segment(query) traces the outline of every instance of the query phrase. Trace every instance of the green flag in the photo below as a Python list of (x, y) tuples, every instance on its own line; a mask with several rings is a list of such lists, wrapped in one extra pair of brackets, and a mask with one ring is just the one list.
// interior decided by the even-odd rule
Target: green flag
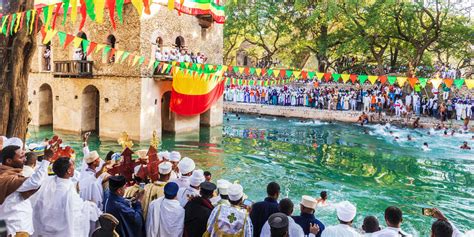
[(308, 79), (313, 79), (315, 76), (315, 72), (313, 71), (309, 71), (308, 74)]
[(69, 9), (70, 0), (62, 0), (63, 4), (63, 16), (64, 14), (63, 18), (62, 25), (65, 25), (67, 18), (68, 14), (67, 13)]
[[(145, 57), (143, 56), (141, 56), (138, 62), (139, 65), (142, 65), (144, 63), (145, 59)], [(168, 69), (171, 70), (172, 65), (169, 65)]]
[(422, 88), (425, 88), (426, 84), (428, 80), (427, 78), (418, 78), (418, 80)]
[(120, 22), (123, 24), (123, 10), (124, 0), (116, 0), (116, 8), (118, 17)]
[(95, 10), (94, 1), (92, 0), (85, 0), (86, 5), (86, 9), (87, 15), (89, 15), (90, 19), (91, 18), (94, 22), (96, 17), (95, 13)]
[(31, 10), (30, 10), (26, 12), (26, 26), (28, 30), (27, 30), (29, 33), (29, 29), (31, 17)]
[(464, 83), (465, 79), (463, 78), (458, 78), (460, 79), (456, 79), (455, 78), (454, 83), (458, 89), (461, 89)]
[(122, 63), (129, 57), (130, 53), (131, 52), (125, 51), (123, 55), (120, 63)]
[(239, 67), (237, 66), (233, 66), (233, 70), (236, 74), (238, 71)]
[(250, 73), (252, 76), (255, 72), (257, 70), (253, 67), (251, 67), (250, 69)]
[(8, 26), (7, 22), (9, 17), (8, 15), (4, 16), (2, 18), (2, 32), (5, 36), (7, 32), (7, 24)]
[(86, 54), (89, 46), (90, 45), (90, 41), (85, 39), (82, 40), (82, 45), (84, 54)]
[(360, 84), (364, 84), (367, 79), (368, 79), (368, 75), (359, 75), (358, 77)]
[[(396, 81), (396, 76), (388, 76), (388, 81), (390, 85), (393, 85)], [(420, 83), (421, 85), (421, 80)], [(426, 81), (425, 84), (426, 86)]]
[(66, 39), (67, 34), (64, 32), (59, 31), (58, 34), (60, 46), (63, 47)]
[(291, 77), (291, 76), (293, 73), (293, 71), (291, 70), (286, 70), (286, 77), (289, 77), (287, 78)]
[(12, 16), (12, 18), (10, 26), (10, 35), (14, 34), (13, 33), (13, 29), (15, 25), (16, 21), (17, 14), (15, 12)]
[(267, 76), (269, 76), (273, 75), (273, 69), (268, 69), (267, 72)]
[(334, 81), (337, 82), (341, 76), (341, 74), (337, 74), (333, 73), (332, 76)]
[(110, 51), (111, 51), (111, 47), (107, 45), (107, 46), (104, 47), (103, 52), (103, 57), (107, 56)]

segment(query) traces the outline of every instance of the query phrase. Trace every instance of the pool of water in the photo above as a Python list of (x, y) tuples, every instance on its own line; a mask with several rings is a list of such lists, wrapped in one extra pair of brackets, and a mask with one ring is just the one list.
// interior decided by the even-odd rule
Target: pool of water
[[(257, 201), (264, 198), (266, 184), (271, 181), (278, 181), (282, 187), (282, 195), (290, 197), (297, 204), (301, 195), (319, 196), (319, 192), (324, 190), (328, 191), (330, 203), (335, 204), (341, 201), (348, 200), (356, 204), (358, 211), (354, 225), (360, 229), (364, 216), (375, 215), (383, 225), (383, 212), (387, 206), (395, 205), (401, 208), (404, 213), (403, 228), (417, 236), (428, 236), (433, 219), (421, 215), (421, 207), (438, 207), (462, 230), (474, 229), (474, 150), (466, 151), (458, 149), (464, 140), (474, 147), (473, 134), (457, 134), (445, 138), (441, 131), (412, 130), (388, 126), (376, 125), (365, 127), (349, 124), (281, 118), (226, 114), (224, 126), (210, 129), (201, 129), (200, 133), (164, 136), (160, 150), (179, 150), (183, 156), (189, 156), (196, 161), (198, 167), (212, 172), (214, 180), (223, 177), (232, 181), (238, 180), (243, 186), (250, 199)], [(97, 150), (104, 156), (109, 150), (120, 151), (120, 146), (114, 141), (101, 141), (94, 135), (90, 142), (90, 147)], [(334, 208), (330, 205), (317, 210), (316, 216), (324, 223), (328, 225), (337, 223)], [(50, 127), (31, 127), (29, 142), (37, 142), (54, 134)], [(77, 157), (82, 157), (80, 136), (58, 132), (62, 139), (78, 151)], [(423, 142), (428, 142), (431, 150), (425, 152), (421, 149)], [(148, 147), (147, 143), (134, 145), (135, 149)], [(409, 133), (415, 139), (409, 142), (406, 137)], [(398, 141), (393, 140), (395, 136), (401, 137)]]

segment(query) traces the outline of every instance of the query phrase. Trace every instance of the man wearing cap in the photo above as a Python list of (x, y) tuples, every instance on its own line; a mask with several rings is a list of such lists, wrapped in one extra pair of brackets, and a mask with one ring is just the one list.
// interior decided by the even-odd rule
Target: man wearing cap
[(222, 205), (226, 205), (230, 206), (230, 204), (228, 194), (228, 189), (231, 184), (229, 181), (222, 179), (218, 180), (217, 181), (217, 188), (219, 196), (211, 198), (211, 201), (214, 207), (215, 206)]
[(142, 200), (144, 216), (146, 220), (149, 205), (153, 200), (155, 200), (164, 195), (164, 186), (168, 183), (170, 176), (172, 165), (170, 162), (166, 161), (161, 163), (160, 163), (158, 167), (159, 173), (159, 179), (156, 181), (152, 183), (145, 185), (144, 190), (144, 196)]
[(322, 233), (321, 237), (337, 237), (341, 236), (354, 237), (362, 237), (352, 226), (352, 222), (356, 215), (356, 207), (348, 201), (344, 201), (336, 205), (338, 206), (336, 208), (337, 217), (340, 223), (340, 224), (332, 226), (327, 227)]
[[(288, 229), (288, 233), (289, 237), (294, 237), (305, 236), (303, 229), (297, 224), (291, 216), (293, 212), (294, 208), (294, 204), (293, 203), (290, 199), (286, 198), (281, 200), (280, 200), (278, 208), (280, 212), (288, 216)], [(261, 232), (260, 237), (270, 237), (271, 235), (271, 227), (269, 224), (270, 221), (267, 221), (264, 225)], [(319, 231), (319, 226), (315, 224), (314, 224), (310, 226), (310, 232), (309, 237), (314, 237)]]
[(304, 195), (303, 194), (300, 204), (300, 212), (301, 210), (300, 216), (293, 216), (293, 218), (298, 225), (300, 225), (303, 230), (305, 235), (309, 235), (310, 233), (310, 228), (314, 226), (312, 225), (317, 225), (319, 228), (319, 232), (315, 236), (320, 237), (323, 232), (325, 228), (324, 224), (322, 222), (315, 218), (315, 215), (314, 215), (317, 204), (317, 200), (310, 196)]
[(96, 170), (100, 163), (100, 158), (97, 151), (91, 151), (84, 157), (84, 161), (87, 165), (87, 168), (81, 173), (80, 178), (78, 183), (79, 185), (79, 193), (82, 199), (85, 200), (94, 202), (101, 210), (103, 203), (103, 191), (102, 182), (108, 181), (102, 179), (101, 174), (103, 173), (103, 169), (101, 169), (97, 172)]
[(260, 233), (263, 226), (268, 219), (268, 217), (274, 213), (278, 213), (278, 199), (280, 192), (280, 187), (278, 183), (274, 182), (270, 182), (267, 186), (267, 196), (263, 201), (255, 203), (252, 207), (252, 211), (250, 215), (254, 229), (254, 236), (256, 237), (260, 236)]
[(33, 211), (31, 202), (29, 197), (35, 193), (40, 187), (46, 178), (48, 170), (49, 162), (53, 155), (52, 151), (48, 150), (45, 153), (44, 161), (32, 175), (28, 178), (24, 177), (22, 174), (25, 157), (24, 151), (18, 146), (5, 146), (0, 152), (0, 160), (3, 164), (0, 167), (0, 218), (6, 221), (7, 235), (15, 236), (17, 233), (21, 233), (30, 235), (34, 233), (33, 222)]
[(171, 181), (175, 182), (180, 188), (185, 187), (189, 187), (190, 181), (190, 177), (192, 174), (195, 168), (195, 164), (193, 160), (187, 157), (185, 157), (179, 162), (178, 166), (180, 174), (181, 172), (181, 177), (180, 177), (176, 179), (171, 179)]
[(214, 208), (209, 198), (212, 198), (214, 191), (217, 188), (215, 184), (206, 181), (200, 184), (200, 196), (193, 197), (186, 205), (184, 208), (185, 210), (185, 220), (184, 224), (185, 228), (185, 236), (190, 237), (201, 237), (206, 232), (207, 222), (211, 213)]
[[(171, 151), (173, 152), (169, 153), (169, 160), (172, 164), (171, 180), (173, 180), (179, 178), (181, 175), (179, 171), (179, 169), (178, 164), (179, 164), (181, 159), (181, 155), (180, 153), (176, 151)], [(179, 183), (178, 184), (179, 186)]]
[(185, 212), (183, 208), (179, 203), (176, 198), (179, 188), (177, 184), (173, 182), (168, 182), (164, 187), (164, 196), (161, 197), (151, 202), (149, 208), (146, 223), (146, 229), (147, 237), (179, 237), (183, 236), (184, 222)]
[(268, 219), (268, 223), (270, 227), (270, 233), (269, 237), (288, 237), (289, 235), (289, 220), (291, 217), (289, 218), (286, 214), (282, 213), (273, 213)]
[(137, 195), (131, 200), (126, 200), (123, 196), (125, 191), (125, 187), (126, 181), (124, 176), (111, 176), (109, 179), (109, 189), (107, 197), (104, 201), (104, 212), (111, 214), (119, 220), (119, 224), (116, 229), (117, 233), (122, 237), (141, 237), (145, 236), (144, 221), (143, 219), (142, 208), (140, 201), (141, 197), (140, 196), (141, 192), (137, 193)]
[(391, 207), (386, 208), (384, 215), (386, 224), (387, 224), (387, 227), (379, 231), (375, 232), (372, 236), (377, 237), (397, 237), (401, 235), (404, 236), (411, 236), (401, 230), (401, 226), (403, 219), (402, 215), (402, 211), (397, 207), (393, 206), (389, 206)]
[(199, 196), (200, 190), (200, 184), (205, 181), (205, 176), (204, 178), (203, 170), (194, 170), (192, 174), (189, 180), (190, 180), (190, 185), (187, 187), (183, 187), (179, 189), (177, 198), (180, 203), (180, 204), (183, 208), (186, 204), (192, 197)]
[(241, 207), (244, 195), (242, 186), (238, 184), (233, 184), (229, 186), (228, 192), (229, 200), (232, 206), (220, 205), (214, 208), (208, 221), (206, 233), (208, 233), (210, 237), (223, 236), (232, 236), (253, 237), (253, 228), (252, 223), (248, 215), (247, 210)]
[(43, 237), (82, 236), (88, 236), (90, 231), (90, 222), (95, 222), (102, 213), (95, 203), (88, 201), (84, 201), (77, 192), (75, 183), (71, 180), (74, 175), (75, 169), (73, 159), (63, 157), (56, 160), (53, 164), (53, 169), (55, 176), (48, 177), (42, 185), (35, 196), (35, 202), (33, 206), (34, 212), (34, 223), (35, 235)]

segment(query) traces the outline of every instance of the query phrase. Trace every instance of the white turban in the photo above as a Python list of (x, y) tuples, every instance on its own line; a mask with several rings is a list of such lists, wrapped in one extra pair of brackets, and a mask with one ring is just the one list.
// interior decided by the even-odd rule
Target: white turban
[(229, 186), (228, 192), (229, 200), (232, 201), (236, 201), (240, 200), (243, 196), (243, 187), (239, 184), (233, 184)]
[(220, 195), (228, 195), (228, 190), (231, 184), (229, 181), (222, 179), (218, 180), (217, 181), (217, 187)]
[(187, 174), (191, 172), (195, 169), (195, 164), (193, 160), (187, 157), (185, 157), (178, 163), (178, 167), (181, 174)]
[(169, 156), (170, 161), (175, 162), (179, 162), (181, 158), (181, 154), (180, 153), (176, 151), (172, 151)]
[(199, 186), (201, 183), (205, 181), (204, 173), (203, 170), (195, 170), (190, 178), (190, 185), (194, 186), (195, 187)]
[(337, 216), (339, 220), (346, 222), (349, 222), (353, 220), (356, 214), (356, 208), (354, 205), (347, 201), (342, 201), (344, 202), (339, 203), (336, 208), (337, 212)]
[(164, 152), (160, 152), (159, 151), (158, 156), (161, 160), (169, 160), (170, 156), (170, 153), (167, 151), (162, 151)]
[(162, 162), (158, 167), (159, 169), (159, 173), (165, 175), (170, 173), (172, 169), (172, 164), (169, 162)]
[(98, 159), (99, 159), (99, 153), (98, 155), (97, 151), (92, 151), (88, 153), (84, 158), (84, 162), (87, 164), (91, 163)]
[(20, 146), (18, 147), (23, 148), (23, 143), (21, 139), (16, 137), (12, 137), (12, 138), (7, 139), (4, 143), (3, 147), (12, 146)]

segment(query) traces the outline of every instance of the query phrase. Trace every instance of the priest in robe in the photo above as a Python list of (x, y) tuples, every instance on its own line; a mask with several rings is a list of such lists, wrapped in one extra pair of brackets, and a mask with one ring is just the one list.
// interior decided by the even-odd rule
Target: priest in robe
[(79, 191), (80, 197), (84, 200), (93, 201), (101, 210), (103, 205), (103, 191), (102, 182), (104, 182), (102, 174), (103, 169), (99, 169), (99, 172), (96, 171), (101, 159), (96, 151), (90, 151), (83, 160), (87, 163), (87, 168), (81, 173), (79, 181)]
[(33, 211), (30, 199), (31, 195), (38, 190), (47, 177), (49, 162), (53, 155), (52, 150), (46, 150), (43, 161), (29, 178), (24, 177), (22, 174), (25, 157), (25, 151), (19, 146), (5, 146), (0, 153), (0, 159), (3, 163), (0, 166), (0, 218), (5, 221), (7, 234), (12, 236), (24, 234), (32, 235), (34, 231), (33, 224)]
[(142, 210), (142, 206), (140, 202), (142, 192), (138, 192), (136, 196), (129, 200), (124, 198), (126, 180), (124, 176), (111, 176), (109, 179), (109, 190), (104, 201), (104, 212), (109, 213), (119, 220), (119, 224), (116, 229), (117, 233), (122, 237), (141, 237), (145, 236), (143, 215)]
[(190, 158), (186, 157), (184, 157), (178, 164), (179, 171), (181, 175), (179, 178), (173, 180), (173, 179), (170, 181), (177, 183), (180, 188), (184, 188), (189, 187), (190, 181), (190, 177), (195, 169), (195, 165), (194, 161)]
[(180, 204), (183, 208), (191, 198), (195, 197), (200, 195), (200, 184), (205, 181), (203, 170), (194, 170), (190, 178), (190, 185), (187, 187), (181, 187), (178, 192), (177, 198)]
[(164, 196), (157, 199), (152, 202), (149, 207), (146, 224), (146, 231), (148, 237), (179, 237), (183, 236), (184, 223), (185, 211), (181, 206), (176, 198), (179, 188), (177, 184), (173, 182), (170, 182), (165, 185), (164, 190)]
[(144, 190), (144, 195), (142, 201), (142, 202), (144, 217), (146, 220), (149, 204), (154, 200), (155, 200), (164, 195), (164, 186), (168, 183), (172, 169), (172, 165), (170, 162), (166, 161), (161, 163), (158, 166), (159, 175), (159, 179), (156, 181), (152, 183), (145, 185)]
[(64, 236), (79, 237), (88, 236), (90, 231), (90, 221), (97, 221), (99, 217), (102, 213), (94, 202), (86, 201), (81, 199), (74, 184), (71, 179), (74, 175), (74, 161), (68, 158), (60, 158), (53, 163), (53, 169), (55, 176), (49, 176), (34, 197), (33, 206), (34, 212), (33, 219), (35, 231), (35, 235), (39, 237), (60, 237)]

